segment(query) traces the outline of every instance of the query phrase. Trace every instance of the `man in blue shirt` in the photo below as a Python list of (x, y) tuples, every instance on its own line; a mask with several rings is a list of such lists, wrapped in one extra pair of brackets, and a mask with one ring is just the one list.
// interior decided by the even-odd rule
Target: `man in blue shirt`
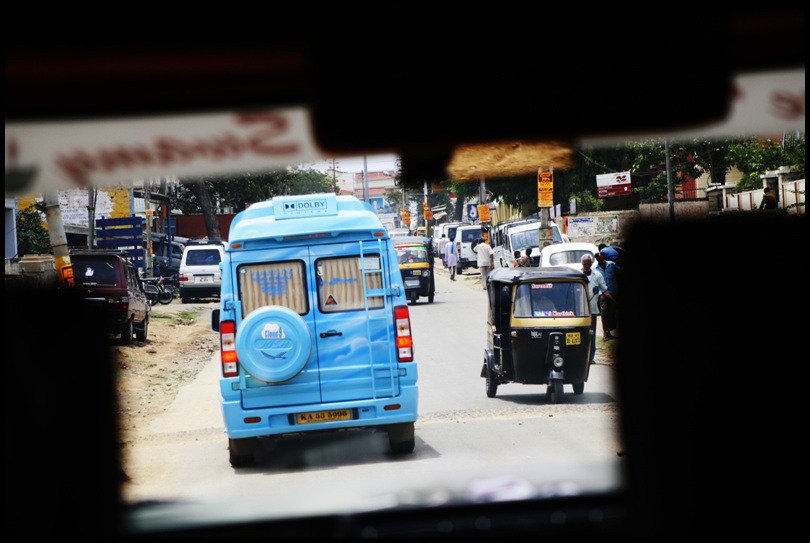
[(590, 357), (590, 364), (594, 361), (596, 341), (596, 323), (600, 310), (598, 300), (601, 295), (612, 300), (612, 295), (608, 288), (603, 276), (593, 265), (593, 259), (589, 253), (582, 257), (581, 262), (582, 266), (581, 271), (587, 276), (588, 282), (588, 294), (592, 317), (591, 331), (592, 337)]
[(596, 253), (595, 257), (598, 264), (595, 268), (603, 275), (608, 291), (612, 296), (601, 296), (599, 301), (600, 305), (604, 338), (606, 341), (616, 338), (610, 333), (617, 328), (617, 315), (616, 298), (618, 293), (616, 275), (619, 266), (614, 262), (608, 260), (604, 250)]

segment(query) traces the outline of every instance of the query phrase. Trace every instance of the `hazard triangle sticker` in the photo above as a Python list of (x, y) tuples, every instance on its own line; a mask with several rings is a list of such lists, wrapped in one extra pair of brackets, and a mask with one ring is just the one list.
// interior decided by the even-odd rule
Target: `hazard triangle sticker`
[(325, 303), (325, 306), (337, 306), (338, 304), (334, 297), (330, 294), (327, 299)]

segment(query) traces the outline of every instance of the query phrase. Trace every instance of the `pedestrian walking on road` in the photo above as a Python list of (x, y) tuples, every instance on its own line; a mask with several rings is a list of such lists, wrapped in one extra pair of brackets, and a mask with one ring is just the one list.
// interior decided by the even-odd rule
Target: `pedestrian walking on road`
[(595, 258), (598, 264), (595, 269), (601, 273), (604, 278), (607, 290), (611, 294), (610, 298), (603, 294), (601, 295), (599, 300), (604, 340), (610, 340), (616, 338), (611, 332), (615, 330), (617, 326), (617, 283), (616, 276), (618, 268), (617, 264), (608, 260), (601, 251), (595, 254)]
[(483, 289), (486, 290), (486, 279), (490, 270), (493, 268), (493, 251), (484, 238), (479, 238), (478, 242), (474, 249), (477, 254), (477, 264), (481, 274)]
[(608, 289), (603, 276), (599, 271), (593, 268), (593, 258), (590, 254), (586, 254), (581, 258), (582, 272), (588, 277), (588, 293), (590, 309), (592, 318), (591, 329), (592, 342), (591, 344), (590, 363), (593, 363), (595, 354), (596, 336), (596, 328), (598, 317), (600, 313), (598, 300), (600, 293), (613, 300), (612, 296)]
[(444, 255), (447, 266), (449, 268), (452, 281), (455, 281), (457, 262), (458, 264), (458, 257), (455, 251), (455, 244), (449, 241), (445, 246)]
[(518, 259), (518, 267), (532, 267), (532, 261), (531, 256), (532, 248), (528, 246), (525, 250), (525, 254)]

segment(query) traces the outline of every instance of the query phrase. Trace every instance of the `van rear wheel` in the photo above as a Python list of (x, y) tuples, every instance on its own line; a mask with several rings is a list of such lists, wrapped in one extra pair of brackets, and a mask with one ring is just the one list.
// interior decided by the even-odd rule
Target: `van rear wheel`
[(387, 430), (390, 448), (394, 454), (405, 454), (413, 452), (415, 445), (414, 422), (402, 423), (390, 425)]
[(253, 464), (255, 459), (255, 453), (258, 442), (257, 438), (229, 439), (229, 459), (232, 467), (237, 468), (249, 466)]

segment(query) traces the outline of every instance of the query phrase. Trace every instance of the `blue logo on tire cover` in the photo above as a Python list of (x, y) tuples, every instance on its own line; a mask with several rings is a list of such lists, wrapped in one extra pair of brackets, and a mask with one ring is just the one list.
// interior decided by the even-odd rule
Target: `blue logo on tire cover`
[(308, 362), (312, 348), (312, 340), (309, 328), (298, 314), (286, 308), (278, 306), (269, 306), (260, 308), (250, 313), (239, 326), (236, 337), (236, 346), (239, 362), (248, 374), (261, 381), (268, 383), (279, 383), (292, 379), (302, 371)]

